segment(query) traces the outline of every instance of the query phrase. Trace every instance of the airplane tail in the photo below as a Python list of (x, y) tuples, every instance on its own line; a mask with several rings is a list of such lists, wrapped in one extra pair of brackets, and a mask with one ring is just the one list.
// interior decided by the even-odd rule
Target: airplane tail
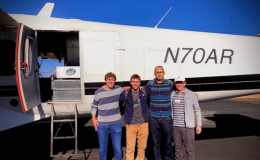
[(39, 13), (38, 14), (37, 16), (48, 17), (50, 17), (54, 6), (54, 3), (46, 3)]

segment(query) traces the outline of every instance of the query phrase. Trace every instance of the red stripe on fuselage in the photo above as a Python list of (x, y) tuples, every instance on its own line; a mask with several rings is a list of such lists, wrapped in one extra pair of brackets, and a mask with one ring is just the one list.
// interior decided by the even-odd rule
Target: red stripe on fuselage
[(19, 29), (17, 34), (16, 47), (16, 65), (15, 63), (16, 67), (16, 75), (17, 85), (19, 96), (21, 102), (22, 108), (25, 114), (26, 110), (24, 104), (22, 95), (20, 87), (21, 87), (21, 85), (19, 80), (19, 76), (18, 72), (19, 72), (18, 66), (21, 64), (18, 64), (18, 60), (20, 60), (17, 58), (20, 58), (19, 53), (19, 49), (20, 45), (19, 44), (20, 34), (22, 23), (19, 24)]

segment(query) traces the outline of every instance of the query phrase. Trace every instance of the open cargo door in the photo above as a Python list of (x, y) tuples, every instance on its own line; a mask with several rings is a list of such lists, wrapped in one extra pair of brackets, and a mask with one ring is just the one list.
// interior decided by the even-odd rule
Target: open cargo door
[(16, 57), (15, 61), (16, 67), (16, 77), (18, 90), (21, 103), (24, 112), (25, 112), (36, 106), (40, 104), (39, 77), (39, 73), (37, 55), (38, 57), (37, 50), (37, 41), (36, 32), (32, 29), (20, 23), (19, 25), (16, 44)]

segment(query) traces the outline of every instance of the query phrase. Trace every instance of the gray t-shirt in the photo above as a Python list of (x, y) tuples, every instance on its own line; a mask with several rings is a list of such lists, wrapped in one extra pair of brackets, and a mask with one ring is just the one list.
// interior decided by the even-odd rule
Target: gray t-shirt
[(139, 91), (135, 92), (132, 92), (133, 100), (133, 117), (131, 123), (132, 124), (140, 124), (144, 123), (144, 118), (143, 120), (142, 112), (141, 103), (139, 97)]

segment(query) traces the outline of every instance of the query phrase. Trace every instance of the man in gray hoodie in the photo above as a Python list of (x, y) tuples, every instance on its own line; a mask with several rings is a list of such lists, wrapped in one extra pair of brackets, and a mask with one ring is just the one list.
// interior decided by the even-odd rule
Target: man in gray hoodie
[(186, 83), (185, 78), (181, 77), (176, 77), (174, 83), (175, 85), (177, 90), (176, 91), (172, 91), (171, 96), (171, 101), (173, 121), (173, 137), (175, 149), (175, 159), (178, 160), (183, 160), (182, 145), (184, 144), (187, 155), (186, 159), (189, 160), (195, 160), (195, 154), (194, 150), (195, 136), (194, 130), (195, 126), (195, 114), (196, 116), (196, 134), (200, 134), (202, 129), (201, 128), (202, 124), (201, 119), (201, 112), (196, 95), (191, 91), (186, 88), (185, 87)]

